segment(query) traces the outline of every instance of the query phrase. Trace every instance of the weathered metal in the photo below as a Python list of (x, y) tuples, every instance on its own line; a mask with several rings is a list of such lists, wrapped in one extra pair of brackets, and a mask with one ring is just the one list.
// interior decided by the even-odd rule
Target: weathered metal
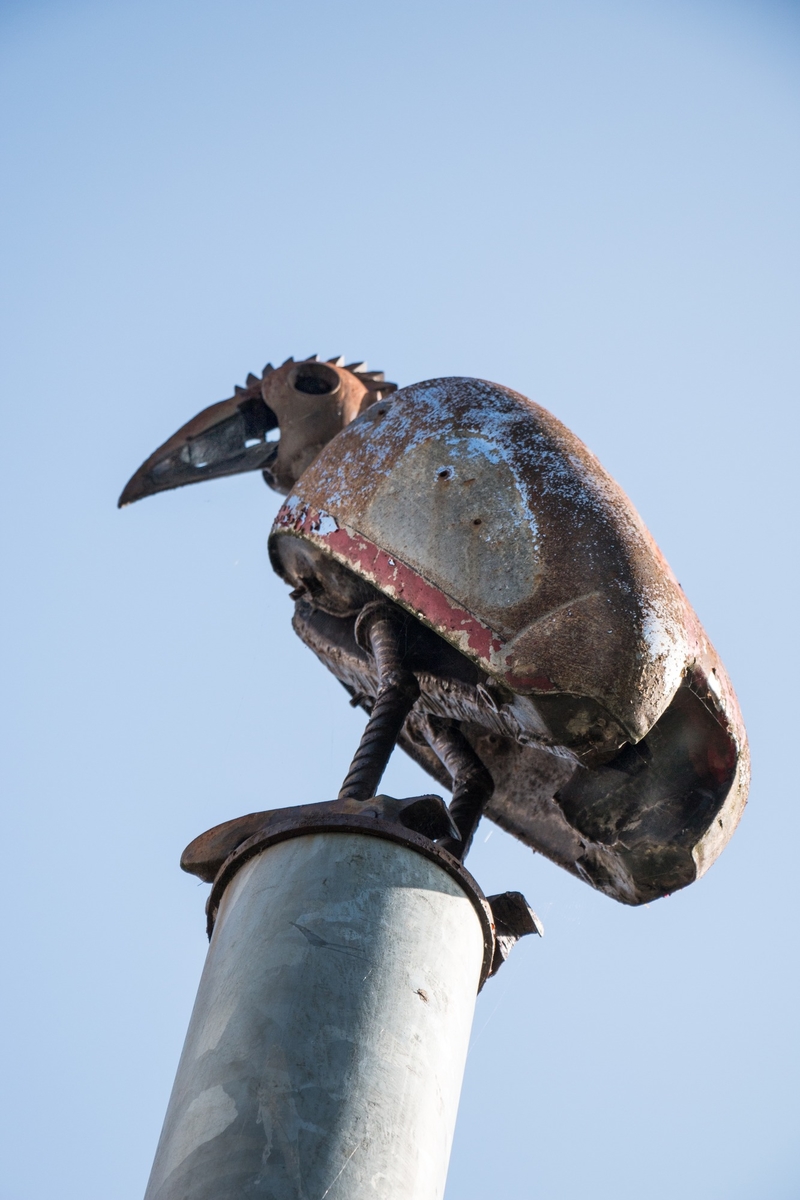
[[(637, 905), (685, 886), (704, 873), (729, 839), (745, 804), (748, 781), (748, 744), (733, 689), (696, 616), (629, 500), (584, 445), (546, 410), (508, 388), (467, 377), (433, 380), (387, 394), (395, 386), (351, 372), (362, 392), (298, 393), (292, 364), (247, 385), (280, 423), (280, 440), (264, 476), (280, 491), (295, 481), (269, 536), (272, 565), (293, 588), (295, 629), (369, 714), (380, 692), (375, 663), (357, 640), (355, 624), (362, 609), (380, 599), (395, 605), (404, 666), (416, 676), (420, 693), (399, 734), (402, 747), (445, 787), (453, 781), (430, 743), (430, 718), (452, 723), (495, 784), (486, 815), (529, 845), (617, 900)], [(191, 422), (144, 464), (123, 493), (122, 502), (196, 478), (265, 466), (258, 444), (225, 458), (234, 441), (228, 407)], [(196, 440), (210, 428), (221, 448), (213, 462)], [(317, 371), (343, 368), (313, 363)]]
[(338, 587), (342, 572), (394, 602), (412, 618), (410, 657), (422, 693), (406, 723), (402, 745), (445, 784), (424, 734), (428, 714), (456, 720), (496, 783), (487, 814), (517, 836), (616, 899), (636, 905), (687, 885), (705, 871), (730, 837), (745, 802), (748, 776), (746, 735), (731, 684), (687, 600), (627, 497), (580, 441), (544, 409), (508, 389), (478, 380), (455, 378), (413, 385), (371, 406), (330, 442), (298, 481), (276, 519), (269, 545), (274, 567), (296, 590), (295, 629), (355, 696), (375, 696), (375, 681), (350, 632), (349, 602), (362, 603), (367, 593)]
[(371, 710), (368, 723), (339, 794), (341, 798), (366, 800), (375, 795), (383, 773), (408, 715), (419, 696), (419, 686), (414, 674), (404, 666), (401, 648), (401, 621), (396, 620), (397, 607), (378, 601), (364, 606), (355, 623), (354, 630), (358, 642), (374, 660), (378, 678), (378, 693)]
[(368, 405), (397, 389), (395, 384), (385, 381), (382, 371), (367, 371), (367, 363), (357, 362), (345, 366), (342, 357), (321, 362), (316, 355), (296, 363), (291, 357), (276, 369), (268, 362), (260, 378), (250, 373), (244, 387), (236, 386), (233, 397), (208, 407), (182, 427), (144, 462), (127, 484), (118, 502), (120, 507), (152, 494), (208, 479), (260, 469), (273, 489), (286, 493), (325, 444)]
[(428, 715), (423, 729), (428, 743), (451, 778), (452, 799), (449, 811), (459, 833), (458, 838), (445, 837), (441, 844), (462, 861), (466, 857), (479, 822), (494, 792), (494, 780), (454, 720)]
[(365, 836), (378, 836), (405, 846), (430, 859), (461, 883), (476, 901), (484, 933), (484, 952), (481, 986), (490, 973), (494, 949), (492, 914), (478, 886), (461, 862), (435, 842), (453, 833), (453, 823), (447, 808), (439, 796), (430, 795), (399, 799), (379, 794), (366, 801), (342, 796), (336, 800), (250, 814), (221, 824), (195, 839), (186, 849), (181, 859), (182, 869), (213, 884), (207, 903), (208, 933), (211, 938), (223, 896), (232, 879), (250, 859), (280, 841), (322, 832), (359, 833)]
[(145, 1200), (233, 1200), (245, 1194), (279, 1200), (366, 1200), (378, 1194), (388, 1200), (438, 1200), (443, 1191), (476, 993), (519, 937), (542, 928), (518, 892), (486, 899), (464, 867), (429, 839), (450, 829), (448, 812), (439, 798), (427, 796), (401, 801), (379, 796), (367, 802), (344, 800), (250, 815), (203, 834), (184, 851), (183, 867), (216, 880), (208, 906), (213, 935)]

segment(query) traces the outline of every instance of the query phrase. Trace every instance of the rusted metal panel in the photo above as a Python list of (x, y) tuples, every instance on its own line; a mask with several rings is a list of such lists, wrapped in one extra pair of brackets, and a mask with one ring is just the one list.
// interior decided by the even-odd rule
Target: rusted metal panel
[[(628, 746), (608, 763), (589, 768), (547, 733), (531, 698), (496, 693), (488, 676), (456, 677), (452, 659), (434, 657), (422, 627), (413, 622), (409, 636), (409, 659), (415, 666), (421, 694), (406, 723), (400, 745), (444, 787), (450, 783), (424, 737), (424, 724), (428, 713), (456, 720), (494, 779), (495, 791), (485, 811), (489, 818), (539, 852), (613, 898), (629, 904), (644, 903), (691, 883), (711, 864), (731, 834), (743, 798), (743, 773), (728, 734), (689, 676), (662, 718), (636, 747)], [(370, 661), (356, 643), (348, 619), (330, 617), (301, 599), (295, 608), (294, 629), (368, 712), (378, 684)]]
[[(572, 693), (595, 697), (632, 739), (640, 738), (662, 714), (684, 674), (689, 648), (688, 608), (678, 586), (629, 500), (575, 435), (539, 406), (505, 388), (472, 379), (449, 379), (414, 385), (371, 407), (329, 444), (290, 496), (288, 504), (300, 513), (307, 504), (320, 515), (302, 533), (372, 582), (516, 691)], [(275, 525), (276, 536), (286, 527), (284, 514)]]
[[(428, 711), (459, 720), (497, 782), (488, 813), (514, 833), (611, 896), (634, 905), (684, 886), (704, 872), (732, 833), (747, 797), (748, 765), (746, 736), (731, 685), (695, 614), (628, 498), (581, 442), (549, 413), (520, 395), (484, 381), (458, 378), (413, 385), (369, 407), (321, 452), (290, 494), (277, 517), (270, 540), (272, 562), (301, 596), (294, 627), (355, 695), (375, 696), (369, 670), (334, 619), (347, 622), (346, 607), (328, 600), (337, 589), (327, 572), (343, 568), (394, 602), (474, 665), (471, 681), (418, 665), (422, 695), (406, 724), (405, 746), (435, 774), (415, 725)], [(561, 762), (542, 768), (542, 753), (554, 754)]]

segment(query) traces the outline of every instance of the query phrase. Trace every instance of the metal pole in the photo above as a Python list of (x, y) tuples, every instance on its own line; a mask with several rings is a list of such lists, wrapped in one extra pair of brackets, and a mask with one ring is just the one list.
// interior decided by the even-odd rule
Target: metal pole
[[(342, 801), (273, 813), (265, 830), (243, 843), (219, 872), (210, 900), (213, 934), (145, 1200), (239, 1200), (247, 1196), (286, 1200), (439, 1200), (443, 1193), (476, 995), (491, 967), (495, 947), (490, 907), (467, 871), (427, 837), (408, 828), (413, 818), (387, 812), (378, 799), (366, 805), (346, 802), (358, 815), (341, 814)], [(418, 800), (405, 809), (430, 821)]]

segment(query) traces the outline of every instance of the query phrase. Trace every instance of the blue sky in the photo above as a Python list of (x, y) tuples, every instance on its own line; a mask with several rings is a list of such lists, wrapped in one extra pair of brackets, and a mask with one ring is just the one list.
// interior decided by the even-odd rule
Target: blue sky
[[(271, 360), (316, 353), (366, 359), (402, 385), (439, 374), (477, 374), (526, 392), (573, 428), (628, 491), (670, 561), (734, 678), (753, 742), (752, 802), (731, 845), (706, 877), (688, 890), (638, 911), (613, 904), (487, 825), (469, 862), (486, 892), (520, 888), (546, 923), (544, 942), (521, 946), (479, 1000), (446, 1199), (789, 1200), (799, 1196), (796, 858), (800, 822), (794, 761), (800, 158), (800, 15), (793, 4), (506, 0), (495, 3), (220, 2), (49, 3), (0, 7), (3, 169), (3, 558), (3, 787), (6, 833), (1, 1200), (136, 1200), (143, 1192), (205, 950), (202, 887), (177, 869), (183, 845), (211, 824), (247, 811), (335, 795), (362, 725), (338, 686), (292, 634), (286, 589), (269, 571), (265, 539), (279, 500), (253, 475), (160, 496), (118, 513), (115, 499), (134, 468), (185, 420)], [(398, 754), (385, 790), (413, 795), (425, 778)]]

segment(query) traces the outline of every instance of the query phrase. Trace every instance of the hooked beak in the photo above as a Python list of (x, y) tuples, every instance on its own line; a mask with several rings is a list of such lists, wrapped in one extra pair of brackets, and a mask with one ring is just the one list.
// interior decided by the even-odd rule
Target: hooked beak
[(263, 469), (277, 456), (279, 432), (278, 420), (261, 395), (261, 381), (250, 375), (247, 388), (237, 388), (233, 397), (208, 407), (183, 426), (148, 458), (129, 480), (118, 501), (119, 508), (155, 493), (214, 478)]
[(366, 407), (396, 390), (396, 384), (385, 381), (382, 371), (368, 371), (364, 362), (345, 364), (342, 356), (323, 363), (316, 354), (299, 362), (290, 357), (277, 370), (268, 362), (260, 379), (250, 373), (244, 387), (236, 387), (234, 397), (211, 406), (192, 419), (151, 455), (128, 482), (118, 502), (121, 507), (152, 494), (212, 478), (262, 469), (266, 482), (276, 491), (286, 494), (324, 446)]

